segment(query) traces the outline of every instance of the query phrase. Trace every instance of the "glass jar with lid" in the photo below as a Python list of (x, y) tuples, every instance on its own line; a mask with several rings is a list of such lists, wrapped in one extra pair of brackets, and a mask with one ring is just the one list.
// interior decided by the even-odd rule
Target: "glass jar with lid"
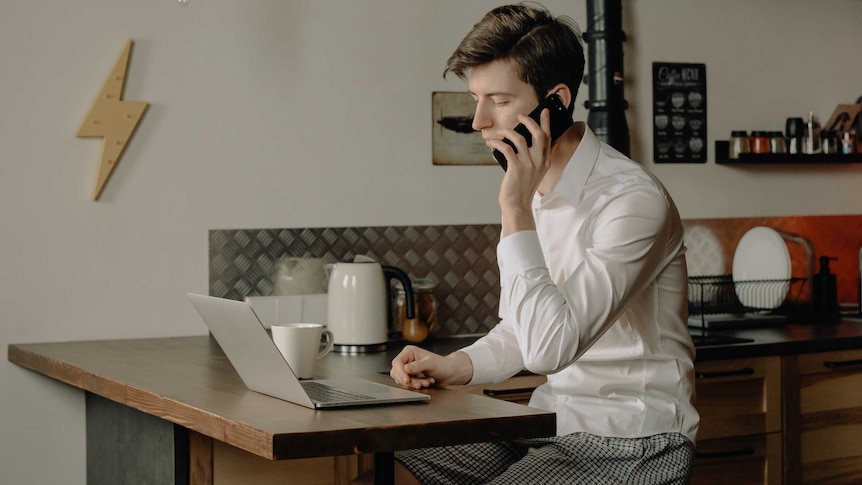
[(787, 152), (786, 139), (781, 131), (769, 131), (770, 143), (770, 153), (782, 154)]
[(749, 139), (750, 151), (751, 153), (760, 154), (770, 153), (770, 139), (767, 131), (752, 131), (751, 135)]
[(400, 331), (403, 339), (414, 343), (423, 341), (437, 330), (437, 304), (434, 292), (438, 282), (431, 278), (418, 278), (411, 281), (413, 289), (415, 315), (416, 319), (406, 319), (406, 295), (402, 287), (397, 288), (395, 295), (395, 322), (396, 330)]
[(729, 159), (738, 159), (740, 154), (750, 152), (750, 148), (748, 134), (745, 130), (733, 130), (731, 133), (731, 138), (729, 144)]

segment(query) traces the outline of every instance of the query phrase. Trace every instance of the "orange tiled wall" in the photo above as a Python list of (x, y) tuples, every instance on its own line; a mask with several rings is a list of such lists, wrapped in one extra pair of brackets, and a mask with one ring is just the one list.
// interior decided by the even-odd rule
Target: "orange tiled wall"
[[(704, 226), (710, 229), (720, 244), (725, 274), (731, 274), (733, 253), (739, 241), (748, 230), (756, 226), (767, 226), (786, 234), (800, 236), (809, 242), (815, 263), (822, 255), (838, 258), (830, 263), (831, 271), (836, 274), (839, 303), (859, 303), (859, 250), (862, 245), (862, 215), (843, 215), (841, 216), (805, 216), (783, 217), (704, 219), (688, 219), (683, 221), (687, 230), (695, 226)], [(808, 258), (803, 245), (790, 242), (788, 248), (791, 254), (793, 277), (808, 277)], [(820, 265), (815, 264), (814, 272)]]

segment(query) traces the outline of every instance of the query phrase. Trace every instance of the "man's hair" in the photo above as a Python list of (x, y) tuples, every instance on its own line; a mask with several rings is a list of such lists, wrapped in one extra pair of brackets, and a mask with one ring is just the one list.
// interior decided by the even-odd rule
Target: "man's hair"
[(529, 6), (521, 4), (498, 7), (487, 13), (464, 38), (447, 62), (444, 77), (450, 72), (464, 80), (471, 68), (499, 60), (511, 60), (517, 68), (519, 78), (533, 87), (540, 102), (557, 83), (565, 83), (572, 92), (573, 101), (576, 96), (583, 77), (585, 61), (579, 28), (570, 17), (554, 17), (543, 7), (537, 4)]

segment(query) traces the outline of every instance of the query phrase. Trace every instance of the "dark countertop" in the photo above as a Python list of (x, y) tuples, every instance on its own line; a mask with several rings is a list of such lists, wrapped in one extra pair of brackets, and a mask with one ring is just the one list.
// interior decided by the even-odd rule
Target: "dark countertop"
[[(710, 330), (705, 333), (712, 335), (725, 335), (753, 340), (750, 342), (698, 347), (696, 361), (702, 361), (735, 358), (809, 353), (862, 348), (862, 319), (845, 319), (838, 322), (829, 323), (825, 322), (800, 324), (792, 323), (767, 326), (721, 330)], [(692, 329), (692, 335), (698, 335), (702, 331)]]
[[(751, 340), (747, 342), (716, 345), (697, 345), (696, 361), (704, 361), (739, 358), (809, 353), (862, 348), (862, 319), (848, 318), (838, 322), (828, 323), (788, 323), (703, 331), (692, 327), (691, 332), (694, 338), (701, 335), (720, 335)], [(321, 363), (326, 366), (327, 360), (338, 365), (358, 366), (368, 370), (388, 374), (391, 360), (408, 343), (404, 342), (390, 342), (387, 351), (374, 354), (364, 354), (361, 359), (354, 355), (337, 354), (334, 352)], [(482, 335), (459, 335), (428, 340), (417, 345), (440, 354), (447, 354), (468, 345), (477, 339)]]

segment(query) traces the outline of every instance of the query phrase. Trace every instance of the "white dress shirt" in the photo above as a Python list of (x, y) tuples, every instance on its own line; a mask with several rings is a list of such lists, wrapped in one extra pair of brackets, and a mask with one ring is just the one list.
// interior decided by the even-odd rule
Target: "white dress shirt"
[(537, 231), (520, 231), (502, 239), (497, 249), (501, 281), (500, 314), (502, 321), (487, 335), (465, 349), (475, 367), (471, 384), (501, 381), (524, 369), (547, 377), (547, 382), (534, 391), (529, 405), (557, 413), (557, 435), (582, 431), (609, 437), (643, 437), (666, 432), (681, 432), (694, 442), (699, 416), (693, 405), (693, 362), (695, 351), (687, 327), (687, 286), (682, 225), (675, 205), (661, 183), (643, 168), (598, 139), (582, 122), (571, 128), (581, 131), (581, 141), (554, 188), (543, 196), (535, 195), (532, 205)]

